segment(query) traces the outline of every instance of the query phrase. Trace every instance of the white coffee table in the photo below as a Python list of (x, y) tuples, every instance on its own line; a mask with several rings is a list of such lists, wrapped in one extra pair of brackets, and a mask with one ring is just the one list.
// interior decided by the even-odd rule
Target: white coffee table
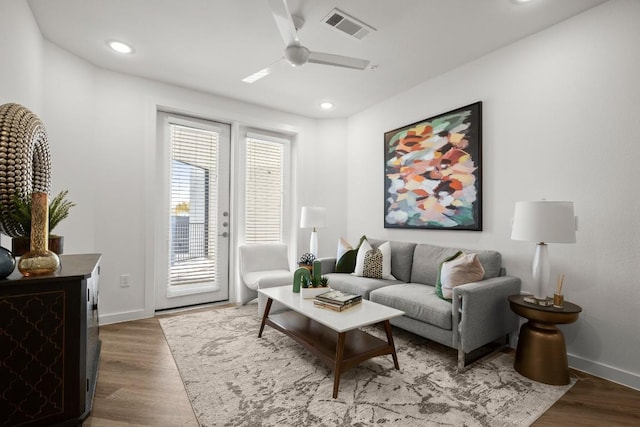
[[(294, 339), (315, 355), (328, 367), (334, 371), (333, 399), (337, 397), (341, 373), (373, 357), (390, 354), (393, 359), (395, 368), (399, 370), (399, 366), (389, 319), (404, 315), (402, 311), (366, 300), (359, 304), (341, 312), (315, 307), (312, 299), (302, 299), (299, 293), (293, 293), (291, 285), (258, 290), (268, 298), (258, 337), (262, 336), (265, 325), (269, 325)], [(363, 331), (358, 328), (378, 323), (384, 324), (387, 341), (382, 340)], [(269, 314), (273, 301), (277, 301), (291, 309), (286, 311), (273, 314)]]

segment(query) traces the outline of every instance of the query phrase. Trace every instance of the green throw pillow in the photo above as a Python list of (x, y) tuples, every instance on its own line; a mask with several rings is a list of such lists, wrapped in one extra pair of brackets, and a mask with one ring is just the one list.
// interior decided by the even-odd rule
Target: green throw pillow
[(354, 272), (356, 263), (357, 254), (359, 248), (366, 239), (366, 236), (363, 235), (360, 239), (358, 246), (356, 248), (348, 250), (337, 260), (335, 270), (336, 273), (346, 273), (350, 274)]
[(441, 275), (442, 266), (444, 263), (452, 260), (464, 253), (462, 251), (458, 251), (457, 253), (447, 258), (440, 263), (440, 265), (436, 282), (435, 286), (436, 290), (435, 291), (437, 296), (442, 299), (451, 302), (452, 300), (444, 297), (442, 292)]

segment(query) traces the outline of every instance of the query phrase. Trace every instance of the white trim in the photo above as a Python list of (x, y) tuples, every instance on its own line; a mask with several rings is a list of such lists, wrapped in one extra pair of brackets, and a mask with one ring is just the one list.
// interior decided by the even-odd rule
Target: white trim
[(157, 111), (164, 119), (167, 123), (179, 125), (187, 127), (194, 128), (194, 123), (198, 123), (198, 129), (204, 129), (221, 134), (221, 133), (225, 132), (224, 126), (218, 126), (218, 124), (225, 125), (229, 125), (226, 123), (222, 123), (218, 121), (214, 121), (206, 120), (195, 117), (188, 117), (181, 114), (162, 110), (162, 109)]
[(617, 368), (598, 362), (588, 360), (574, 355), (568, 354), (568, 358), (569, 366), (574, 369), (605, 379), (609, 381), (623, 385), (640, 391), (640, 375)]
[(261, 132), (260, 130), (250, 130), (248, 129), (246, 133), (246, 138), (258, 139), (275, 143), (281, 144), (288, 147), (291, 144), (291, 140), (286, 138), (282, 135), (278, 136), (275, 136), (265, 131)]
[[(155, 192), (157, 167), (156, 163), (157, 155), (157, 134), (159, 133), (162, 125), (157, 119), (157, 112), (160, 105), (147, 98), (146, 103), (145, 114), (146, 122), (145, 131), (146, 137), (144, 143), (144, 187), (146, 220), (145, 225), (145, 264), (144, 269), (145, 273), (144, 296), (143, 318), (153, 317), (155, 310), (155, 293), (156, 273), (157, 269), (156, 264), (156, 230), (157, 226), (155, 207)], [(125, 320), (114, 320), (112, 323)], [(118, 319), (118, 315), (113, 315)], [(112, 316), (105, 316), (108, 318)]]
[(99, 315), (99, 325), (102, 326), (110, 324), (119, 323), (123, 322), (143, 319), (153, 317), (154, 313), (149, 316), (144, 308), (140, 310), (134, 310), (126, 312), (114, 313), (106, 315)]
[(244, 197), (238, 197), (240, 185), (238, 175), (244, 170), (244, 166), (240, 167), (239, 163), (243, 157), (240, 151), (242, 149), (240, 127), (237, 121), (231, 124), (230, 174), (229, 190), (230, 194), (229, 205), (230, 230), (229, 267), (229, 302), (238, 302), (240, 297), (238, 288), (241, 282), (239, 276), (238, 259), (239, 234), (242, 229), (241, 222), (238, 218), (239, 207), (240, 200)]

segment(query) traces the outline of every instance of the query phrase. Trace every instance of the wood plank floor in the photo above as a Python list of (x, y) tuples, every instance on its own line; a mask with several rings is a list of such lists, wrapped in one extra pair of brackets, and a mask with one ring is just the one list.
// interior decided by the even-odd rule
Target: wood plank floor
[[(197, 422), (176, 366), (157, 318), (153, 318), (103, 326), (100, 330), (102, 348), (98, 380), (92, 413), (83, 426), (98, 427), (143, 426), (163, 427), (184, 426), (199, 426)], [(535, 426), (640, 426), (640, 392), (578, 371), (572, 371), (572, 375), (578, 378), (577, 384), (533, 424)], [(209, 310), (220, 307), (200, 309)], [(183, 313), (162, 315), (170, 316)]]

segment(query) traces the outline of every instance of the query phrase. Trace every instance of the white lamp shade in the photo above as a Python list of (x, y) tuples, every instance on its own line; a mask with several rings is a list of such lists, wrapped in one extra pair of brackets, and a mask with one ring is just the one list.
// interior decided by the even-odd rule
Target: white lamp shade
[(326, 215), (326, 208), (322, 207), (302, 207), (301, 213), (300, 228), (323, 228), (327, 226)]
[(512, 230), (511, 239), (525, 241), (551, 243), (576, 243), (574, 208), (572, 202), (560, 201), (531, 201), (529, 202), (516, 202)]

